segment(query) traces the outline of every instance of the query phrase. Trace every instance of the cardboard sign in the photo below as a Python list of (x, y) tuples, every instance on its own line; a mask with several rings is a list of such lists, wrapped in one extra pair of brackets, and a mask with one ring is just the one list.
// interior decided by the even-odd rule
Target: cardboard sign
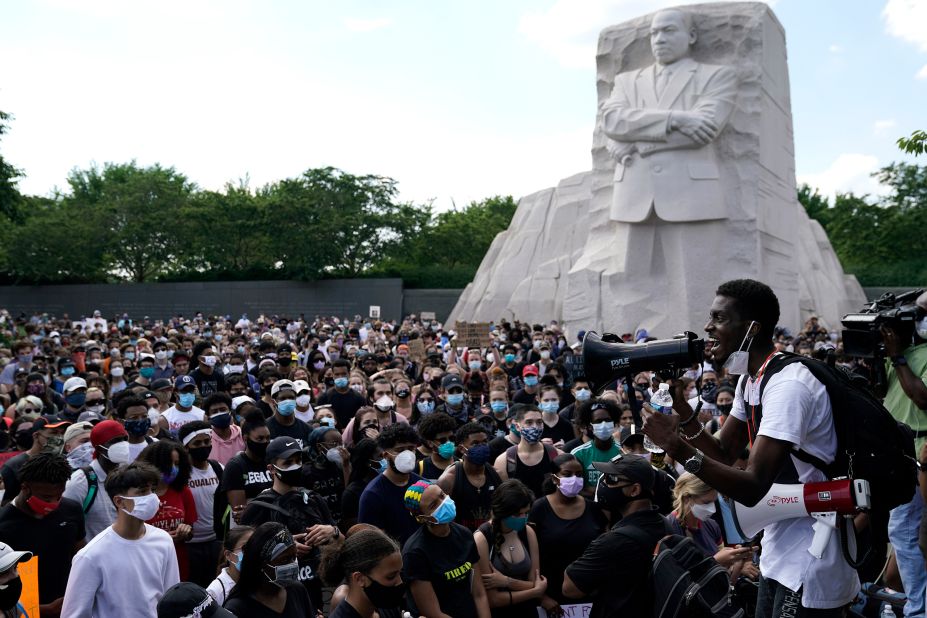
[(433, 321), (437, 318), (435, 312), (424, 312), (424, 311), (420, 313), (420, 319), (423, 321)]
[(18, 565), (18, 570), (22, 584), (22, 592), (20, 598), (20, 602), (29, 618), (39, 618), (38, 569), (39, 556), (35, 556), (28, 561)]
[(375, 319), (379, 319), (380, 315), (381, 307), (379, 306), (369, 306), (368, 317)]
[(412, 361), (420, 362), (426, 358), (426, 352), (424, 342), (421, 338), (410, 339), (408, 343), (409, 349), (409, 356)]
[(492, 341), (490, 333), (490, 325), (486, 322), (477, 322), (471, 323), (457, 321), (455, 327), (456, 335), (459, 346), (470, 348), (488, 348), (492, 346)]
[[(560, 605), (561, 610), (563, 611), (562, 616), (564, 618), (586, 618), (590, 615), (592, 607), (592, 603), (582, 603), (580, 604), (572, 604)], [(537, 610), (539, 618), (548, 618), (547, 612), (541, 607), (537, 607)]]

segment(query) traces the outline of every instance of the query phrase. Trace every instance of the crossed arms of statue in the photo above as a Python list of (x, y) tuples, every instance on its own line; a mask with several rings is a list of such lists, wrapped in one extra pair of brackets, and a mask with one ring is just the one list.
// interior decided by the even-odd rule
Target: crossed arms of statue
[(603, 132), (608, 136), (607, 150), (619, 161), (636, 152), (643, 157), (658, 151), (700, 148), (714, 140), (725, 125), (733, 109), (736, 97), (737, 81), (735, 72), (727, 67), (718, 67), (709, 78), (702, 91), (697, 93), (697, 101), (692, 109), (671, 109), (634, 107), (631, 96), (637, 72), (624, 73), (617, 76), (611, 96), (601, 104)]

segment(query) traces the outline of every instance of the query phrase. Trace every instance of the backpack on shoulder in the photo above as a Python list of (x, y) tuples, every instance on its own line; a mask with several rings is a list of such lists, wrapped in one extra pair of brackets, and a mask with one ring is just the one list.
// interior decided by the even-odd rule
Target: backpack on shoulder
[[(743, 618), (743, 609), (735, 608), (731, 603), (731, 587), (728, 571), (712, 557), (705, 554), (691, 538), (675, 534), (667, 534), (655, 546), (649, 581), (654, 601), (652, 618), (708, 618), (712, 617)], [(615, 531), (631, 537), (640, 543), (649, 542), (643, 531), (630, 527), (624, 527)]]

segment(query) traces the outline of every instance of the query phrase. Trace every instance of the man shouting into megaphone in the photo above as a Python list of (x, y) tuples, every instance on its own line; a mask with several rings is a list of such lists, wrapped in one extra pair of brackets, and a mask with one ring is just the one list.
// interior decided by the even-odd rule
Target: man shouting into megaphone
[[(777, 362), (772, 337), (779, 318), (779, 303), (771, 288), (760, 282), (746, 279), (729, 281), (718, 287), (704, 330), (708, 333), (706, 348), (713, 365), (739, 377), (732, 413), (715, 437), (705, 432), (685, 397), (681, 381), (676, 381), (672, 415), (660, 414), (645, 404), (643, 432), (672, 457), (723, 495), (751, 507), (766, 495), (774, 483), (808, 483), (828, 480), (823, 471), (791, 455), (796, 448), (828, 464), (835, 460), (837, 444), (831, 405), (825, 386), (801, 363), (791, 363), (772, 374), (759, 392), (764, 372)], [(819, 559), (808, 552), (814, 536), (812, 516), (777, 521), (765, 527), (760, 569), (762, 574), (756, 616), (760, 618), (778, 618), (782, 616), (842, 617), (844, 607), (853, 600), (860, 586), (857, 574), (844, 559), (837, 534), (832, 534)], [(745, 470), (734, 468), (732, 464), (749, 444), (750, 454)]]

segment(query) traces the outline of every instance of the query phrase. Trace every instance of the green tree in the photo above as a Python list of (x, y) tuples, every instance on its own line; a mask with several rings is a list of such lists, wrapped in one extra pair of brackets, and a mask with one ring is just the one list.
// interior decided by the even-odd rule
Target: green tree
[[(0, 154), (0, 214), (12, 221), (21, 221), (21, 208), (22, 198), (17, 187), (17, 180), (22, 176), (22, 172), (9, 163)], [(8, 128), (7, 123), (12, 117), (0, 109), (0, 136), (7, 132)]]
[(429, 210), (395, 202), (397, 182), (388, 178), (374, 175), (356, 176), (331, 167), (306, 170), (299, 178), (287, 179), (266, 187), (260, 194), (267, 200), (268, 224), (273, 238), (275, 251), (285, 270), (291, 277), (309, 280), (332, 276), (355, 276), (366, 271), (402, 242), (403, 238), (413, 235), (429, 220)]
[(900, 149), (905, 152), (917, 156), (927, 152), (927, 132), (920, 130), (915, 130), (910, 137), (902, 137), (897, 140), (897, 144)]
[(133, 162), (122, 164), (106, 164), (101, 171), (97, 166), (86, 170), (73, 170), (67, 179), (72, 191), (66, 200), (100, 224), (109, 270), (119, 277), (138, 282), (150, 281), (178, 269), (177, 264), (183, 261), (181, 254), (183, 249), (180, 230), (185, 226), (195, 226), (198, 222), (184, 220), (181, 215), (195, 188), (187, 179), (172, 168), (163, 168), (157, 164), (143, 169)]

